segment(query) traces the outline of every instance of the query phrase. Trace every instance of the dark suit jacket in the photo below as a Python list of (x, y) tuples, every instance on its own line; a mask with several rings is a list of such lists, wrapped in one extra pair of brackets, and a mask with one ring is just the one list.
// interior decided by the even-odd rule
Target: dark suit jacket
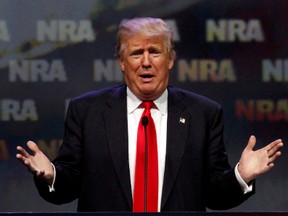
[[(132, 197), (128, 159), (127, 109), (126, 100), (126, 85), (121, 85), (111, 88), (88, 93), (72, 100), (68, 110), (65, 126), (65, 136), (58, 156), (54, 162), (56, 170), (55, 192), (49, 193), (47, 185), (36, 179), (36, 185), (42, 197), (48, 201), (57, 204), (66, 203), (78, 198), (78, 211), (132, 211)], [(223, 117), (220, 105), (204, 97), (172, 87), (168, 87), (168, 113), (167, 146), (163, 191), (161, 202), (161, 211), (205, 211), (206, 207), (213, 209), (225, 209), (234, 207), (244, 201), (255, 191), (244, 196), (236, 179), (233, 169), (229, 166), (223, 142)], [(178, 120), (184, 117), (185, 123)]]

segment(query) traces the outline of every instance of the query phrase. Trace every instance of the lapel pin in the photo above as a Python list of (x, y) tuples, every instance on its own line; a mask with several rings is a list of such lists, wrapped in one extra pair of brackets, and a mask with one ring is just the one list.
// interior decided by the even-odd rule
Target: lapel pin
[(181, 117), (180, 116), (179, 123), (185, 124), (185, 120), (186, 122), (185, 118)]

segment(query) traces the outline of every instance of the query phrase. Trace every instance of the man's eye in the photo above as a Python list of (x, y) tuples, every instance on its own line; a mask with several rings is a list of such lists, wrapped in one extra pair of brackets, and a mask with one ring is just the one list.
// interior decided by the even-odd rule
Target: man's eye
[(155, 55), (161, 54), (161, 52), (160, 51), (155, 49), (156, 50), (153, 49), (152, 51), (151, 49), (149, 53)]
[(131, 53), (130, 56), (134, 58), (137, 58), (141, 57), (142, 54), (140, 53)]
[(152, 55), (156, 57), (159, 56), (160, 56), (161, 52), (157, 51), (153, 51), (155, 52), (151, 52)]

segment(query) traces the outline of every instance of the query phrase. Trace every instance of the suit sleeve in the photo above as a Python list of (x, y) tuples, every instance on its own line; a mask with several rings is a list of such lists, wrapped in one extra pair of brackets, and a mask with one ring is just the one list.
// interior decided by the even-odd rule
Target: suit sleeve
[(226, 153), (224, 144), (223, 135), (223, 130), (224, 126), (223, 119), (223, 113), (222, 109), (219, 105), (218, 108), (209, 119), (210, 123), (210, 127), (209, 138), (207, 146), (206, 167), (207, 167), (206, 178), (205, 196), (206, 200), (207, 207), (211, 209), (227, 209), (232, 208), (240, 204), (249, 198), (256, 191), (249, 192), (251, 193), (244, 194), (237, 179), (235, 175), (234, 169), (230, 167)]
[(69, 106), (65, 122), (65, 132), (63, 142), (60, 149), (57, 158), (52, 162), (55, 166), (56, 170), (55, 192), (50, 192), (47, 184), (36, 178), (34, 178), (36, 186), (38, 190), (40, 195), (47, 201), (56, 204), (61, 204), (70, 202), (79, 197), (79, 195), (81, 174), (80, 170), (81, 166), (81, 136), (82, 138), (80, 118), (79, 114), (84, 110), (79, 110), (71, 103)]

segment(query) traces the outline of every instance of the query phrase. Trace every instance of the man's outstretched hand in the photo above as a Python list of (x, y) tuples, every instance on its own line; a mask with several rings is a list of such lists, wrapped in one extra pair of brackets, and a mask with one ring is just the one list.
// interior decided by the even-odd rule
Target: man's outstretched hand
[(27, 144), (28, 148), (31, 150), (32, 154), (31, 156), (23, 147), (19, 146), (17, 146), (18, 153), (16, 154), (16, 158), (20, 160), (27, 168), (31, 173), (51, 185), (53, 181), (54, 173), (53, 168), (50, 161), (40, 149), (38, 148), (37, 144), (31, 141), (28, 141)]
[(280, 149), (283, 145), (282, 139), (278, 139), (274, 141), (262, 148), (254, 151), (253, 149), (256, 143), (256, 139), (255, 136), (251, 136), (246, 147), (243, 151), (239, 162), (238, 169), (240, 175), (245, 182), (248, 183), (252, 180), (255, 179), (262, 174), (268, 172), (274, 165), (275, 160), (281, 155)]

